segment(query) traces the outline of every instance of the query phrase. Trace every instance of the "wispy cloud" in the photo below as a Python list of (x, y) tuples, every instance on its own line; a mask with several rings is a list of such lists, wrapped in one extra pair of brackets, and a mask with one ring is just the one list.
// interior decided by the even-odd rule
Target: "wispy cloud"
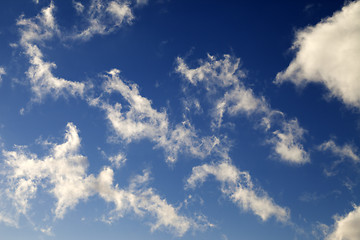
[(296, 119), (288, 121), (284, 118), (284, 113), (272, 109), (263, 97), (259, 97), (255, 95), (252, 89), (248, 88), (243, 84), (242, 79), (246, 77), (245, 73), (240, 68), (240, 59), (228, 55), (224, 55), (223, 59), (217, 60), (214, 56), (208, 55), (207, 59), (199, 61), (200, 66), (193, 68), (189, 67), (182, 58), (178, 57), (176, 71), (182, 75), (184, 79), (194, 86), (202, 85), (205, 89), (209, 100), (213, 106), (211, 111), (212, 120), (211, 124), (212, 128), (221, 128), (225, 114), (231, 117), (234, 117), (240, 114), (244, 114), (249, 117), (253, 116), (257, 118), (264, 131), (267, 132), (275, 125), (280, 125), (281, 129), (274, 129), (267, 142), (274, 145), (275, 153), (284, 161), (297, 164), (302, 164), (310, 161), (309, 155), (304, 149), (301, 143), (305, 130), (300, 127)]
[(45, 61), (42, 53), (39, 47), (39, 45), (43, 44), (45, 40), (49, 40), (60, 33), (53, 14), (55, 7), (52, 1), (49, 6), (42, 9), (41, 13), (35, 17), (27, 19), (21, 16), (17, 23), (21, 35), (20, 44), (24, 50), (24, 53), (29, 57), (30, 66), (27, 72), (27, 75), (30, 80), (31, 89), (34, 94), (32, 100), (35, 102), (41, 102), (45, 96), (50, 95), (55, 98), (62, 96), (70, 95), (77, 96), (75, 95), (83, 96), (85, 89), (85, 84), (83, 83), (69, 81), (62, 78), (55, 77), (52, 72), (52, 69), (56, 67), (55, 63)]
[(84, 5), (80, 2), (78, 2), (74, 0), (73, 1), (73, 6), (78, 14), (79, 14), (83, 13), (84, 9)]
[(7, 74), (6, 73), (6, 72), (4, 67), (0, 67), (0, 85), (2, 82), (2, 76)]
[(297, 31), (292, 49), (296, 50), (296, 55), (290, 64), (287, 69), (277, 74), (276, 79), (276, 83), (281, 83), (286, 81), (290, 81), (298, 86), (303, 86), (311, 82), (320, 83), (326, 86), (332, 96), (336, 97), (343, 101), (346, 105), (358, 108), (360, 108), (360, 85), (358, 80), (360, 77), (360, 69), (357, 64), (360, 62), (360, 28), (358, 23), (360, 20), (360, 1), (350, 1), (348, 5), (344, 6), (341, 11), (337, 12), (331, 17), (324, 19), (314, 26), (309, 26), (302, 30)]
[(54, 12), (56, 8), (52, 1), (48, 7), (43, 8), (39, 14), (32, 18), (25, 18), (22, 14), (17, 22), (20, 34), (20, 45), (24, 50), (25, 55), (29, 58), (30, 66), (27, 72), (27, 77), (30, 79), (31, 89), (33, 93), (32, 101), (41, 103), (46, 96), (51, 96), (54, 98), (61, 96), (78, 96), (83, 97), (86, 89), (92, 87), (82, 82), (72, 81), (57, 77), (53, 73), (53, 69), (56, 68), (56, 63), (46, 61), (40, 47), (46, 45), (46, 42), (56, 37), (61, 41), (67, 42), (69, 41), (80, 40), (87, 41), (95, 35), (106, 35), (116, 30), (126, 24), (130, 24), (134, 18), (131, 7), (130, 2), (126, 1), (114, 1), (92, 0), (87, 8), (78, 1), (73, 1), (74, 7), (79, 15), (87, 22), (86, 26), (75, 25), (71, 30), (61, 31), (62, 28), (57, 24)]
[(106, 116), (115, 132), (116, 136), (128, 143), (142, 139), (148, 139), (156, 143), (156, 148), (163, 148), (167, 156), (167, 161), (171, 163), (175, 162), (179, 153), (186, 153), (196, 157), (203, 158), (209, 155), (214, 147), (219, 144), (219, 139), (213, 136), (200, 138), (196, 133), (196, 131), (189, 121), (185, 119), (182, 123), (177, 124), (173, 127), (169, 122), (167, 114), (165, 110), (160, 112), (153, 108), (150, 100), (140, 95), (137, 84), (126, 84), (119, 76), (120, 70), (114, 69), (104, 76), (106, 80), (104, 87), (105, 91), (109, 94), (114, 93), (120, 93), (125, 101), (125, 109), (119, 102), (112, 106), (99, 98), (89, 100), (90, 105), (99, 107), (106, 111)]
[(262, 189), (254, 187), (249, 173), (238, 170), (233, 164), (227, 160), (218, 163), (206, 164), (194, 167), (191, 175), (187, 180), (187, 188), (194, 188), (205, 181), (209, 175), (213, 175), (221, 184), (221, 192), (225, 195), (235, 204), (244, 210), (250, 210), (264, 221), (273, 216), (280, 222), (287, 222), (290, 217), (289, 209), (278, 206)]
[(134, 18), (132, 10), (128, 1), (118, 1), (120, 0), (113, 1), (91, 0), (89, 7), (85, 8), (81, 3), (74, 2), (74, 6), (77, 11), (87, 22), (87, 26), (83, 28), (76, 27), (76, 31), (65, 38), (72, 39), (77, 39), (85, 41), (90, 39), (95, 35), (106, 35), (111, 33), (125, 24), (131, 24)]
[(108, 158), (109, 160), (112, 164), (114, 166), (117, 168), (121, 168), (126, 163), (127, 159), (124, 153), (121, 152), (116, 155), (112, 156), (111, 156)]
[(139, 175), (134, 177), (131, 182), (128, 189), (124, 190), (113, 186), (113, 170), (109, 168), (105, 168), (99, 175), (97, 183), (97, 190), (102, 198), (106, 201), (114, 203), (115, 207), (108, 219), (108, 221), (112, 221), (112, 220), (123, 216), (123, 214), (130, 210), (136, 214), (142, 216), (147, 213), (153, 216), (156, 220), (151, 226), (152, 231), (162, 228), (168, 228), (176, 235), (181, 236), (192, 227), (192, 220), (186, 217), (178, 215), (177, 209), (167, 203), (166, 200), (157, 195), (152, 188), (143, 187), (149, 180), (149, 172), (144, 171), (144, 175)]
[(321, 151), (329, 151), (336, 156), (340, 157), (341, 159), (345, 159), (347, 158), (352, 160), (355, 162), (359, 162), (360, 160), (360, 158), (357, 152), (358, 152), (356, 147), (352, 145), (348, 144), (344, 144), (343, 146), (338, 146), (332, 139), (321, 144), (318, 148)]

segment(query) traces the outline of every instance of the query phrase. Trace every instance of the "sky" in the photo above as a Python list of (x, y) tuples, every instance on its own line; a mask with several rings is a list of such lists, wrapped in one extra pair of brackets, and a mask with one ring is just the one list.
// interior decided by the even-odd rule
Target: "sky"
[(101, 0), (20, 0), (16, 1), (1, 1), (0, 16), (0, 239), (90, 239), (162, 240), (175, 239), (219, 240), (288, 239), (360, 240), (360, 30), (360, 1), (331, 1), (319, 0), (285, 1)]

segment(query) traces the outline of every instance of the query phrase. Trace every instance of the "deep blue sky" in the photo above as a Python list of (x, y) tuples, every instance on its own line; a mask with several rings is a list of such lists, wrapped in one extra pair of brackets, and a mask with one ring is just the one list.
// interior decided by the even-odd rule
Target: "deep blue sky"
[(322, 1), (219, 1), (159, 0), (139, 1), (106, 0), (76, 1), (21, 0), (2, 2), (0, 10), (0, 157), (0, 230), (5, 239), (222, 239), (359, 239), (360, 232), (353, 227), (360, 222), (359, 176), (360, 110), (359, 82), (360, 30), (356, 23), (360, 21), (360, 1)]

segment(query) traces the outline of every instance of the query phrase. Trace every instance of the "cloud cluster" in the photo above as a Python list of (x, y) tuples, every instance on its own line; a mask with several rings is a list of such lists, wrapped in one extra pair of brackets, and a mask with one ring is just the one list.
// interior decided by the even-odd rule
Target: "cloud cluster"
[[(68, 209), (72, 209), (78, 204), (80, 200), (86, 200), (91, 196), (97, 194), (107, 202), (113, 203), (115, 207), (108, 219), (109, 221), (121, 217), (126, 213), (132, 212), (137, 215), (142, 216), (151, 215), (155, 220), (150, 228), (153, 230), (160, 228), (168, 229), (176, 235), (181, 236), (191, 228), (198, 228), (199, 224), (194, 220), (178, 214), (178, 209), (167, 203), (167, 201), (159, 196), (154, 189), (147, 187), (149, 180), (149, 172), (145, 171), (143, 175), (135, 176), (130, 182), (129, 187), (121, 189), (118, 185), (114, 185), (114, 171), (109, 167), (104, 167), (97, 177), (86, 173), (88, 165), (86, 157), (80, 154), (79, 151), (81, 146), (77, 128), (74, 124), (68, 122), (64, 142), (60, 144), (51, 144), (51, 148), (49, 154), (41, 158), (34, 154), (28, 152), (25, 147), (19, 147), (13, 151), (3, 151), (3, 153), (6, 171), (2, 173), (6, 177), (7, 181), (2, 186), (6, 197), (10, 199), (13, 207), (18, 215), (27, 215), (31, 207), (31, 201), (36, 198), (39, 186), (53, 196), (56, 200), (54, 211), (55, 218), (63, 218)], [(16, 225), (15, 215), (8, 214), (9, 208), (4, 211), (0, 208), (0, 221), (10, 224)]]
[(359, 66), (360, 58), (360, 1), (350, 1), (348, 5), (344, 6), (341, 11), (334, 13), (334, 15), (323, 20), (314, 26), (309, 26), (302, 30), (297, 31), (294, 43), (292, 48), (296, 50), (296, 55), (290, 64), (287, 69), (277, 74), (276, 79), (276, 83), (281, 83), (287, 81), (291, 82), (298, 86), (302, 86), (312, 82), (323, 84), (329, 91), (331, 96), (336, 97), (341, 100), (347, 105), (353, 107), (360, 108), (360, 70)]
[(280, 222), (285, 222), (289, 220), (290, 214), (288, 209), (276, 205), (270, 197), (261, 189), (254, 187), (248, 172), (244, 172), (239, 170), (228, 161), (221, 161), (223, 162), (208, 164), (204, 164), (193, 168), (191, 176), (187, 180), (187, 187), (193, 188), (202, 183), (211, 175), (215, 177), (215, 179), (221, 183), (221, 191), (235, 204), (244, 210), (250, 210), (264, 221), (273, 216)]
[(120, 70), (114, 69), (104, 76), (106, 80), (104, 86), (105, 92), (110, 93), (119, 93), (125, 101), (124, 108), (121, 103), (116, 103), (111, 105), (99, 98), (89, 100), (90, 105), (99, 107), (106, 112), (106, 116), (115, 132), (118, 137), (128, 143), (142, 139), (148, 139), (156, 143), (155, 147), (164, 149), (167, 156), (167, 161), (173, 164), (177, 159), (178, 153), (182, 152), (190, 154), (195, 157), (204, 158), (209, 155), (212, 151), (219, 143), (219, 139), (213, 136), (201, 138), (197, 136), (196, 131), (189, 121), (185, 120), (181, 123), (173, 127), (169, 122), (166, 111), (159, 112), (151, 106), (151, 101), (140, 95), (137, 84), (126, 84), (119, 76)]
[(213, 106), (211, 112), (212, 120), (211, 124), (213, 128), (220, 128), (225, 114), (232, 117), (243, 114), (249, 117), (252, 116), (256, 117), (263, 127), (264, 131), (268, 132), (276, 125), (280, 125), (282, 128), (273, 130), (268, 142), (273, 144), (275, 152), (281, 160), (292, 163), (298, 164), (302, 164), (310, 161), (309, 155), (304, 149), (301, 143), (305, 130), (300, 127), (296, 119), (287, 121), (282, 112), (272, 109), (263, 97), (259, 97), (254, 94), (252, 89), (248, 88), (243, 84), (242, 80), (245, 76), (244, 72), (240, 69), (240, 59), (228, 55), (224, 55), (223, 59), (217, 60), (214, 56), (208, 55), (207, 59), (198, 61), (200, 66), (191, 69), (182, 58), (178, 57), (176, 71), (182, 75), (190, 84), (196, 86), (202, 84), (207, 92), (208, 98)]

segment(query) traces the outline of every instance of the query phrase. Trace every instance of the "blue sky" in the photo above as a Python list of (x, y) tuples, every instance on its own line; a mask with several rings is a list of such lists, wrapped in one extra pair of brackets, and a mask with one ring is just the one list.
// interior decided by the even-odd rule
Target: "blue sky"
[(360, 176), (360, 118), (360, 1), (248, 1), (104, 0), (74, 1), (23, 0), (1, 2), (0, 14), (0, 231), (3, 239), (212, 239), (216, 240), (245, 239), (302, 239), (351, 240), (360, 238)]

